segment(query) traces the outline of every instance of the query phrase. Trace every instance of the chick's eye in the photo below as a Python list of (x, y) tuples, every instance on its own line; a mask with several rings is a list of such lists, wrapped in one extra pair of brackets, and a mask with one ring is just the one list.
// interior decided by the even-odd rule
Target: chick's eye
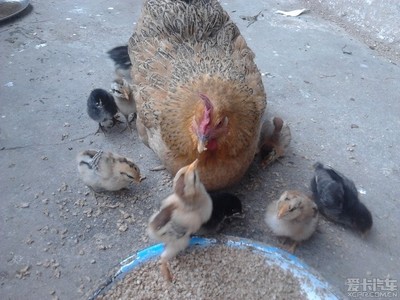
[(133, 179), (134, 179), (134, 177), (124, 172), (119, 173), (122, 175), (126, 175), (128, 178)]

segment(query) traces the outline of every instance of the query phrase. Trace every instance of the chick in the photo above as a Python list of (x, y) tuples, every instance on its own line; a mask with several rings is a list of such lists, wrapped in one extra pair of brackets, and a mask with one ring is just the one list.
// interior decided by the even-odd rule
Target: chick
[(209, 220), (212, 212), (212, 201), (200, 179), (198, 173), (197, 169), (198, 160), (196, 159), (193, 163), (180, 169), (175, 176), (173, 183), (173, 187), (174, 193), (162, 201), (161, 210), (150, 217), (148, 228), (148, 233), (150, 237), (157, 241), (163, 242), (165, 246), (163, 253), (161, 254), (160, 265), (161, 271), (166, 280), (171, 281), (173, 278), (168, 265), (168, 261), (188, 246), (191, 234), (195, 233), (199, 229), (201, 225)]
[(132, 181), (141, 182), (140, 170), (132, 161), (122, 156), (113, 153), (94, 150), (85, 150), (77, 155), (78, 169), (80, 175), (84, 183), (94, 190), (95, 192), (108, 191), (117, 191), (127, 187)]
[(265, 222), (275, 235), (289, 238), (294, 241), (292, 245), (288, 250), (293, 253), (297, 247), (298, 243), (309, 238), (313, 234), (316, 229), (318, 221), (318, 209), (316, 204), (308, 197), (299, 191), (290, 190), (284, 192), (277, 201), (275, 201), (269, 204), (265, 217)]
[(291, 136), (290, 127), (279, 117), (273, 117), (272, 123), (269, 121), (264, 122), (261, 131), (260, 145), (259, 145), (262, 162), (261, 163), (264, 168), (274, 161), (283, 156), (284, 156), (289, 145), (291, 140)]
[(370, 230), (373, 224), (372, 215), (366, 206), (358, 199), (358, 192), (353, 181), (331, 168), (325, 168), (322, 163), (317, 162), (314, 166), (315, 170), (315, 175), (311, 182), (311, 188), (316, 202), (321, 213), (329, 219), (335, 222), (354, 228), (362, 233), (363, 236)]
[(200, 234), (204, 234), (218, 232), (225, 221), (233, 217), (242, 216), (242, 204), (239, 198), (234, 195), (230, 193), (224, 192), (211, 192), (210, 195), (212, 202), (212, 213), (210, 219), (206, 223), (202, 225), (201, 229), (196, 233)]
[(131, 75), (130, 73), (132, 65), (129, 57), (128, 50), (128, 46), (126, 45), (124, 46), (119, 46), (112, 49), (107, 52), (110, 58), (114, 61), (115, 67), (115, 71), (118, 77), (120, 77), (124, 78), (129, 81), (131, 80)]
[[(111, 86), (112, 93), (119, 111), (123, 114), (127, 122), (127, 126), (124, 130), (127, 128), (131, 129), (130, 124), (132, 122), (136, 119), (136, 104), (133, 97), (133, 91), (131, 86), (124, 78), (118, 78), (114, 80)], [(133, 115), (132, 119), (130, 119), (130, 115)]]
[(113, 127), (117, 121), (119, 122), (115, 117), (118, 111), (117, 106), (112, 95), (105, 90), (101, 89), (94, 89), (90, 94), (87, 103), (87, 112), (90, 118), (99, 123), (99, 127), (96, 133), (100, 131), (106, 132), (105, 131), (104, 127), (111, 122)]

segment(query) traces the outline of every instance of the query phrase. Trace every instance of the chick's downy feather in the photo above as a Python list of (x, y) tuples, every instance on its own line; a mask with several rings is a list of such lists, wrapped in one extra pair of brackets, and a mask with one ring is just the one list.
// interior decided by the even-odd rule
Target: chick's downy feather
[(318, 209), (313, 200), (301, 192), (293, 190), (289, 190), (284, 192), (277, 201), (275, 201), (269, 204), (265, 216), (265, 221), (269, 228), (273, 231), (275, 235), (280, 236), (287, 237), (293, 240), (294, 242), (289, 251), (294, 252), (298, 242), (308, 239), (315, 231), (318, 223)]
[(218, 189), (235, 183), (243, 176), (257, 152), (262, 118), (266, 107), (266, 96), (259, 71), (254, 62), (254, 55), (237, 28), (217, 0), (196, 0), (190, 1), (168, 0), (150, 0), (145, 2), (140, 19), (129, 43), (129, 54), (132, 64), (132, 74), (133, 93), (137, 107), (137, 128), (143, 142), (155, 151), (167, 169), (174, 174), (182, 167), (199, 158), (198, 170), (202, 181), (208, 190)]
[(104, 126), (107, 122), (111, 122), (112, 127), (117, 121), (114, 116), (117, 114), (118, 110), (117, 106), (113, 97), (110, 93), (103, 89), (93, 89), (90, 94), (87, 101), (87, 112), (90, 118), (99, 123), (99, 130), (104, 130)]
[(242, 216), (243, 212), (242, 208), (242, 204), (239, 198), (233, 194), (225, 192), (211, 192), (210, 195), (212, 202), (212, 213), (210, 218), (207, 222), (203, 224), (198, 234), (205, 234), (214, 233), (219, 231), (223, 225), (224, 221), (233, 217), (238, 216)]
[(127, 187), (132, 181), (140, 182), (141, 178), (139, 168), (130, 159), (111, 152), (106, 152), (94, 150), (86, 150), (81, 152), (77, 155), (78, 171), (83, 182), (95, 191), (116, 191)]
[(371, 213), (368, 209), (359, 199), (357, 189), (353, 181), (337, 171), (331, 168), (326, 168), (320, 163), (314, 164), (315, 174), (311, 182), (311, 188), (316, 202), (321, 213), (330, 219), (338, 223), (355, 228), (364, 233), (368, 231), (372, 226), (373, 222)]
[(199, 179), (197, 169), (198, 160), (195, 160), (193, 163), (180, 169), (175, 176), (173, 185), (174, 193), (165, 199), (162, 203), (160, 211), (151, 216), (148, 227), (148, 233), (150, 237), (165, 244), (165, 248), (161, 256), (162, 270), (165, 277), (169, 280), (173, 279), (167, 266), (167, 262), (188, 246), (190, 235), (197, 231), (203, 223), (204, 223), (211, 217), (212, 205), (211, 199), (206, 191), (204, 186)]

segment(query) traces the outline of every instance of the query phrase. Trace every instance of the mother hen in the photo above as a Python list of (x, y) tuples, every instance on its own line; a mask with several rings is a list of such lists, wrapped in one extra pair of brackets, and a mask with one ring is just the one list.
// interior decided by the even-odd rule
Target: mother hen
[(227, 13), (216, 0), (149, 0), (145, 3), (135, 31), (129, 40), (128, 51), (132, 66), (131, 70), (133, 94), (137, 108), (137, 128), (142, 141), (157, 154), (168, 171), (174, 174), (181, 168), (199, 158), (198, 170), (201, 180), (208, 190), (220, 189), (236, 183), (244, 175), (266, 137), (260, 135), (262, 120), (266, 106), (266, 97), (260, 73), (254, 61), (254, 54)]

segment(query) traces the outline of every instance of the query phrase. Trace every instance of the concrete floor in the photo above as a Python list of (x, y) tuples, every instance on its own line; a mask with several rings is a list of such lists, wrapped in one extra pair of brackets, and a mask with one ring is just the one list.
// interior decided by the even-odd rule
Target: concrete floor
[[(107, 58), (106, 51), (128, 41), (141, 8), (141, 1), (32, 1), (32, 9), (20, 17), (2, 23), (0, 29), (1, 70), (0, 75), (0, 180), (1, 196), (0, 227), (0, 299), (70, 299), (87, 298), (114, 269), (122, 259), (151, 243), (144, 234), (148, 218), (171, 189), (170, 176), (165, 172), (150, 172), (150, 168), (159, 165), (156, 156), (140, 142), (136, 132), (114, 130), (108, 135), (93, 135), (98, 126), (86, 115), (86, 99), (92, 89), (98, 87), (109, 88), (114, 75), (112, 62)], [(398, 149), (400, 141), (400, 69), (396, 61), (389, 61), (338, 26), (321, 18), (312, 11), (299, 17), (291, 18), (275, 14), (276, 10), (302, 9), (303, 2), (292, 0), (281, 4), (271, 1), (253, 1), (251, 5), (239, 0), (221, 2), (235, 21), (255, 53), (268, 95), (268, 110), (271, 115), (279, 114), (291, 124), (293, 139), (288, 156), (264, 171), (256, 162), (237, 187), (230, 189), (244, 201), (246, 218), (225, 228), (222, 233), (250, 238), (274, 245), (278, 243), (261, 221), (267, 204), (287, 188), (308, 191), (314, 161), (319, 161), (333, 166), (354, 180), (362, 193), (361, 198), (371, 210), (374, 218), (374, 228), (365, 240), (355, 233), (322, 220), (314, 237), (299, 248), (296, 255), (320, 272), (328, 281), (346, 294), (346, 278), (400, 279), (399, 240), (400, 156)], [(75, 157), (78, 151), (90, 148), (111, 150), (132, 158), (140, 167), (147, 179), (125, 192), (94, 197), (77, 176)], [(253, 16), (263, 9), (263, 14), (250, 26), (240, 16)]]

